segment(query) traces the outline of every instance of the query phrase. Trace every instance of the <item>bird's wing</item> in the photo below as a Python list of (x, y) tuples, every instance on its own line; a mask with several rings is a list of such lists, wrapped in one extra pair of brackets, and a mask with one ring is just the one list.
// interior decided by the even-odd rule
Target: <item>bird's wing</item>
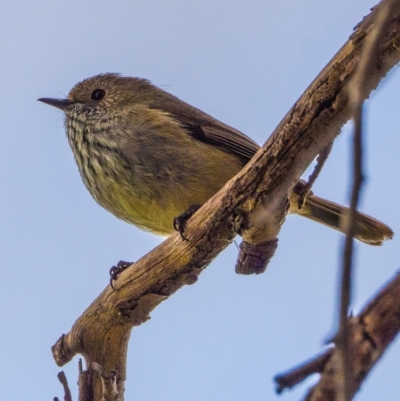
[(151, 108), (155, 108), (161, 110), (170, 114), (187, 130), (188, 134), (201, 141), (207, 143), (217, 146), (231, 153), (235, 154), (248, 160), (252, 158), (259, 148), (258, 144), (246, 135), (235, 129), (215, 119), (209, 115), (166, 92), (164, 92), (163, 98), (149, 105)]

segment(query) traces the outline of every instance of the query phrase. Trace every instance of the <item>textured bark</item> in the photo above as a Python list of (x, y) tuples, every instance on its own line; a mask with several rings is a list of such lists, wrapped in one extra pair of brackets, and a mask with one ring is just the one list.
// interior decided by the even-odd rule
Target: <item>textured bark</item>
[[(350, 384), (351, 395), (354, 395), (358, 390), (361, 384), (375, 364), (381, 357), (400, 330), (400, 275), (396, 275), (394, 279), (383, 288), (379, 293), (363, 310), (359, 316), (349, 319), (349, 350), (350, 370), (352, 381)], [(337, 400), (338, 387), (338, 377), (341, 373), (340, 358), (340, 353), (336, 347), (321, 373), (321, 377), (317, 385), (311, 389), (305, 398), (305, 401), (333, 401)]]
[[(70, 361), (75, 354), (79, 353), (83, 355), (90, 373), (86, 375), (90, 397), (94, 400), (107, 399), (103, 395), (102, 381), (98, 372), (91, 367), (95, 361), (107, 377), (116, 371), (115, 382), (118, 395), (122, 400), (126, 373), (126, 353), (131, 329), (147, 320), (151, 311), (160, 303), (184, 285), (195, 283), (199, 274), (233, 239), (238, 231), (246, 242), (253, 245), (261, 244), (276, 238), (283, 223), (286, 210), (288, 195), (299, 178), (308, 166), (335, 138), (350, 117), (347, 101), (347, 85), (357, 64), (365, 36), (370, 29), (375, 17), (375, 9), (358, 26), (347, 42), (318, 76), (288, 113), (265, 144), (247, 166), (189, 220), (185, 234), (190, 241), (183, 241), (178, 234), (172, 235), (161, 244), (121, 274), (115, 284), (116, 292), (108, 286), (75, 323), (69, 333), (59, 339), (52, 349), (55, 360), (60, 366)], [(365, 97), (369, 94), (386, 74), (400, 59), (400, 1), (384, 32), (384, 40), (369, 75), (368, 85), (365, 89)]]
[[(349, 337), (350, 383), (351, 397), (355, 394), (363, 381), (397, 335), (400, 329), (400, 275), (396, 274), (394, 278), (382, 288), (364, 308), (358, 316), (348, 318), (349, 330)], [(328, 349), (322, 354), (289, 371), (274, 377), (277, 385), (277, 392), (280, 393), (285, 389), (291, 388), (300, 383), (313, 373), (320, 373), (321, 377), (318, 383), (308, 391), (304, 401), (334, 401), (338, 399), (340, 377), (343, 373), (341, 367), (341, 354), (339, 348), (335, 346)], [(338, 341), (337, 337), (333, 341)]]

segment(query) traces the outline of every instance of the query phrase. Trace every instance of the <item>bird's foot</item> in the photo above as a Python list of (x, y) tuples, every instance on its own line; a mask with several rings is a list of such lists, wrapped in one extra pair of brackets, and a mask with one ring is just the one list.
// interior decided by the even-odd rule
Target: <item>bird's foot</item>
[(133, 262), (119, 261), (116, 266), (113, 266), (111, 267), (109, 272), (110, 276), (110, 284), (114, 291), (115, 290), (116, 290), (113, 284), (114, 281), (116, 281), (120, 274), (130, 266), (134, 263)]
[(183, 213), (180, 215), (174, 218), (173, 222), (173, 226), (175, 230), (179, 232), (182, 239), (188, 241), (188, 240), (184, 235), (185, 230), (187, 221), (188, 221), (193, 214), (198, 210), (199, 210), (202, 205), (197, 204), (193, 204)]

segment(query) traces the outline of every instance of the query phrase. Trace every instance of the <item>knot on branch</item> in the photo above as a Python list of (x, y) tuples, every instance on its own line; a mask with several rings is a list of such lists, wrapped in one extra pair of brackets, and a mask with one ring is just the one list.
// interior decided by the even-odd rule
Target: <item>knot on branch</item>
[(123, 301), (117, 304), (116, 307), (119, 312), (120, 316), (127, 320), (134, 326), (138, 326), (143, 323), (150, 319), (149, 312), (157, 306), (157, 305), (169, 297), (165, 295), (155, 294), (145, 294), (139, 299), (135, 299)]
[(278, 238), (274, 239), (261, 244), (253, 245), (243, 240), (239, 247), (239, 253), (236, 264), (235, 269), (236, 273), (246, 275), (263, 273), (266, 269), (270, 261), (274, 255), (278, 245)]
[(56, 362), (58, 366), (62, 366), (69, 362), (77, 352), (74, 348), (70, 346), (70, 344), (68, 340), (66, 340), (66, 335), (62, 334), (60, 338), (57, 341), (51, 348), (54, 359)]

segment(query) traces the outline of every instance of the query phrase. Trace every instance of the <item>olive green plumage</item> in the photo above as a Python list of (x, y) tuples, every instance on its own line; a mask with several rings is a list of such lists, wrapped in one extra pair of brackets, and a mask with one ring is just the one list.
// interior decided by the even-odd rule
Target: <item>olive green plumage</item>
[[(85, 80), (75, 86), (70, 92), (67, 99), (38, 99), (64, 111), (67, 136), (84, 183), (96, 201), (116, 216), (143, 229), (165, 236), (173, 232), (173, 218), (184, 212), (191, 205), (204, 203), (211, 197), (231, 178), (236, 175), (257, 151), (259, 146), (244, 134), (226, 125), (143, 79), (120, 76), (116, 74), (103, 74)], [(346, 214), (346, 208), (329, 201), (310, 195), (302, 209), (298, 208), (298, 196), (294, 192), (290, 198), (290, 212), (304, 216), (343, 232), (343, 218)], [(392, 237), (393, 233), (389, 227), (371, 217), (358, 213), (355, 238), (373, 245), (379, 245), (384, 240)]]

